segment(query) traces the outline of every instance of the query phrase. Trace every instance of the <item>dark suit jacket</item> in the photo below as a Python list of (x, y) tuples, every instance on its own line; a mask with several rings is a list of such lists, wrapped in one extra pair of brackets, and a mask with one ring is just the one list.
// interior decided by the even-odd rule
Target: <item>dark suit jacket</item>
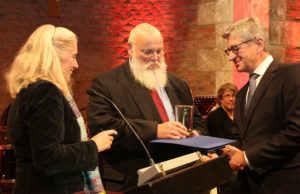
[[(130, 122), (146, 145), (155, 161), (158, 162), (173, 158), (191, 151), (186, 148), (162, 145), (150, 145), (149, 141), (156, 139), (157, 126), (162, 121), (150, 94), (149, 90), (143, 87), (135, 81), (133, 76), (130, 70), (128, 61), (112, 70), (103, 73), (97, 77), (92, 82), (91, 89), (103, 94), (116, 103), (120, 110)], [(137, 182), (137, 170), (144, 167), (149, 166), (149, 161), (140, 143), (112, 105), (103, 98), (95, 96), (91, 96), (87, 114), (87, 119), (91, 134), (95, 134), (100, 131), (113, 128), (117, 130), (118, 134), (114, 141), (111, 149), (104, 152), (104, 172), (102, 175), (106, 189), (114, 191), (120, 191), (132, 186), (136, 186)], [(182, 104), (193, 105), (193, 100), (188, 85), (173, 74), (168, 73), (168, 82), (165, 88), (173, 107), (178, 104)], [(195, 110), (194, 127), (199, 130), (205, 132), (204, 126), (204, 122), (198, 110)], [(119, 183), (120, 189), (114, 184)], [(110, 187), (110, 183), (115, 186)]]
[(16, 181), (14, 193), (20, 193), (24, 194), (29, 193), (74, 193), (72, 192), (83, 190), (83, 181), (82, 170), (94, 170), (97, 165), (97, 160), (98, 154), (96, 144), (92, 141), (81, 142), (80, 137), (80, 129), (70, 106), (68, 102), (58, 88), (49, 81), (39, 80), (19, 92), (10, 109), (8, 120), (8, 134), (9, 140), (14, 149), (16, 157)]
[(232, 138), (232, 122), (233, 122), (222, 107), (218, 107), (217, 109), (209, 113), (206, 119), (206, 123), (208, 130), (209, 135), (212, 136), (224, 138)]
[[(272, 62), (268, 69), (267, 69), (255, 91), (248, 109), (247, 118), (245, 115), (245, 105), (248, 83), (237, 93), (234, 118), (234, 130), (241, 140), (241, 149), (245, 150), (248, 159), (254, 171), (247, 171), (242, 172), (246, 175), (248, 185), (252, 193), (275, 193), (285, 186), (280, 181), (289, 180), (291, 189), (299, 188), (299, 180), (297, 185), (293, 185), (295, 176), (288, 175), (279, 179), (275, 178), (277, 172), (289, 169), (291, 173), (296, 168), (299, 174), (300, 158), (300, 85), (300, 64), (283, 64)], [(274, 182), (275, 179), (279, 182)]]

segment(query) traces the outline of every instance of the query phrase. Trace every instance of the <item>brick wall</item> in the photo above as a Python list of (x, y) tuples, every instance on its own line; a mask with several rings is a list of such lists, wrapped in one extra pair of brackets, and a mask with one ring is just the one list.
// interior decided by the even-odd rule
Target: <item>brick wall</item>
[[(104, 71), (112, 68), (124, 62), (128, 55), (126, 49), (128, 35), (133, 26), (146, 21), (156, 26), (162, 33), (165, 39), (166, 59), (170, 70), (189, 83), (194, 95), (214, 95), (218, 87), (223, 83), (232, 81), (232, 65), (224, 54), (225, 42), (221, 37), (222, 32), (232, 22), (234, 5), (234, 0), (88, 0), (60, 0), (60, 18), (49, 17), (47, 13), (48, 4), (46, 0), (0, 0), (0, 80), (0, 115), (11, 100), (8, 94), (3, 76), (17, 51), (28, 37), (38, 26), (48, 23), (69, 28), (79, 36), (79, 51), (78, 60), (80, 68), (74, 75), (75, 82), (74, 87), (75, 99), (80, 108), (86, 108), (88, 101), (88, 97), (85, 92), (89, 86), (92, 78)], [(270, 20), (272, 52), (283, 61), (299, 61), (299, 0), (271, 0)]]
[(166, 59), (169, 66), (169, 70), (176, 73), (192, 85), (196, 94), (205, 87), (200, 80), (206, 81), (210, 75), (205, 73), (206, 77), (192, 74), (195, 68), (196, 70), (197, 48), (210, 44), (214, 35), (215, 28), (209, 25), (205, 26), (197, 26), (197, 16), (198, 4), (206, 1), (202, 0), (154, 0), (150, 1), (136, 0), (92, 0), (88, 1), (82, 0), (60, 0), (60, 18), (48, 17), (47, 11), (48, 5), (46, 0), (42, 1), (26, 0), (8, 0), (0, 2), (0, 76), (1, 83), (0, 88), (1, 93), (0, 98), (0, 114), (11, 100), (7, 91), (5, 82), (3, 76), (18, 50), (28, 37), (38, 26), (48, 23), (69, 28), (77, 34), (79, 38), (79, 53), (78, 57), (79, 69), (74, 75), (75, 82), (74, 87), (74, 93), (75, 99), (81, 109), (87, 106), (88, 98), (85, 92), (89, 86), (92, 78), (104, 71), (112, 68), (124, 62), (128, 55), (126, 49), (128, 35), (133, 26), (143, 22), (151, 23), (160, 29), (165, 39), (166, 55)]
[(206, 29), (205, 33), (197, 43), (197, 65), (193, 72), (190, 72), (190, 75), (195, 75), (190, 78), (194, 80), (189, 83), (195, 95), (216, 95), (216, 92), (219, 86), (227, 82), (232, 82), (232, 63), (228, 61), (227, 57), (223, 49), (226, 48), (226, 41), (222, 38), (222, 34), (225, 30), (233, 21), (233, 0), (208, 0), (202, 2), (198, 4), (198, 15), (197, 22), (198, 28), (202, 28)]
[[(9, 94), (6, 89), (6, 85), (3, 77), (9, 65), (13, 60), (15, 54), (32, 32), (39, 26), (43, 24), (50, 23), (59, 26), (64, 26), (72, 30), (79, 35), (80, 42), (79, 47), (79, 52), (82, 54), (79, 58), (79, 63), (87, 69), (87, 73), (82, 74), (78, 82), (80, 83), (91, 78), (86, 74), (94, 70), (90, 67), (102, 60), (101, 56), (95, 54), (97, 51), (101, 53), (100, 48), (96, 43), (97, 42), (96, 29), (100, 24), (93, 14), (98, 12), (94, 9), (95, 3), (92, 1), (61, 1), (61, 18), (54, 18), (48, 17), (47, 10), (47, 1), (21, 0), (9, 0), (0, 2), (0, 66), (1, 82), (0, 89), (1, 93), (0, 98), (0, 114), (3, 110), (10, 102)], [(76, 87), (82, 90), (81, 85), (77, 83)], [(90, 28), (94, 26), (96, 28)]]

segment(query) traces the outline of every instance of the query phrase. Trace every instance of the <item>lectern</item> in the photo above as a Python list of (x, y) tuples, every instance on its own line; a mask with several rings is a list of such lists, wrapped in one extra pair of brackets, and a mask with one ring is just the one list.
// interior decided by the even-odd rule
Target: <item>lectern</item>
[(229, 165), (228, 160), (225, 155), (206, 162), (196, 163), (186, 168), (182, 169), (178, 171), (156, 179), (137, 187), (130, 190), (125, 193), (128, 194), (165, 194), (169, 193), (176, 194), (198, 194), (205, 193), (217, 186), (218, 186), (233, 177), (233, 173)]

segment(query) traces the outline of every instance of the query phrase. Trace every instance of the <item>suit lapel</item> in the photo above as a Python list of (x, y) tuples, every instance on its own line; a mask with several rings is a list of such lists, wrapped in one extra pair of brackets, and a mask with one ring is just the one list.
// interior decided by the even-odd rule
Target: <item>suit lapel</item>
[(245, 108), (246, 96), (248, 87), (248, 83), (242, 87), (238, 92), (236, 96), (234, 115), (234, 119), (235, 125), (239, 126), (238, 127), (237, 132), (238, 132), (240, 137), (244, 137), (243, 136), (245, 129), (245, 125), (246, 121), (245, 116)]
[(248, 109), (247, 117), (246, 122), (246, 131), (247, 131), (250, 121), (252, 118), (256, 109), (257, 105), (257, 104), (262, 97), (266, 89), (270, 83), (273, 78), (275, 77), (277, 68), (278, 68), (278, 64), (274, 62), (272, 62), (264, 74), (259, 83), (254, 93)]
[(130, 72), (129, 64), (128, 62), (123, 70), (123, 74), (124, 78), (119, 82), (123, 83), (127, 83), (123, 85), (125, 86), (132, 97), (132, 98), (136, 103), (137, 106), (142, 113), (145, 119), (148, 120), (152, 120), (161, 121), (161, 118), (156, 108), (152, 108), (156, 106), (155, 105), (150, 94), (149, 90), (139, 84), (135, 81), (131, 71)]

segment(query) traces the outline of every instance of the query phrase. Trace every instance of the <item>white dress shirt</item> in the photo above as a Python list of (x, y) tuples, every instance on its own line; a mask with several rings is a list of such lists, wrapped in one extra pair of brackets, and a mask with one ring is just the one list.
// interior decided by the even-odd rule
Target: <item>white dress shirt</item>
[[(259, 75), (256, 79), (256, 87), (257, 87), (261, 79), (269, 66), (272, 63), (273, 59), (273, 58), (270, 54), (269, 56), (252, 72), (257, 74)], [(253, 170), (253, 168), (250, 163), (247, 157), (246, 152), (245, 150), (244, 155), (244, 157), (248, 167), (252, 170)], [(248, 88), (246, 96), (248, 95), (249, 89), (250, 88)]]

